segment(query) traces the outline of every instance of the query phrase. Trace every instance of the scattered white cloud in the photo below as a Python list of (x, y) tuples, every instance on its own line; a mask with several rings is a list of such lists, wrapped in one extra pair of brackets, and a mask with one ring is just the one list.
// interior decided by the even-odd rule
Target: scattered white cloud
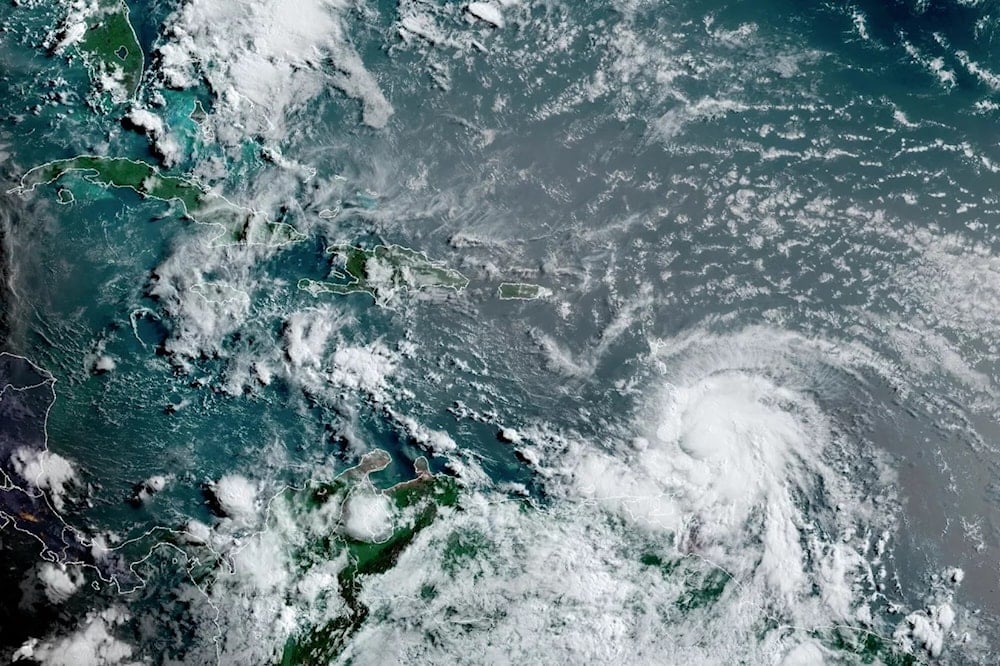
[(130, 645), (115, 637), (112, 633), (115, 627), (129, 621), (129, 616), (124, 610), (112, 607), (101, 612), (89, 615), (73, 633), (42, 640), (32, 639), (23, 644), (13, 655), (13, 662), (30, 659), (44, 666), (106, 666), (139, 664), (132, 660), (134, 650)]
[(467, 5), (467, 10), (471, 15), (480, 20), (499, 28), (504, 28), (504, 22), (503, 15), (499, 7), (489, 2), (472, 2)]
[(142, 502), (146, 502), (154, 495), (164, 490), (171, 479), (172, 478), (164, 475), (155, 475), (150, 477), (136, 487), (134, 494), (134, 501)]
[(63, 509), (67, 492), (77, 480), (76, 474), (70, 462), (58, 454), (47, 451), (42, 451), (21, 447), (14, 451), (10, 459), (11, 468), (19, 475), (35, 488), (45, 491), (50, 499), (53, 507), (59, 512)]
[(336, 321), (326, 313), (311, 311), (292, 313), (286, 320), (283, 334), (285, 351), (293, 368), (310, 367), (316, 369), (321, 367), (326, 356), (326, 352)]
[(332, 357), (332, 367), (330, 371), (330, 379), (334, 384), (343, 388), (361, 390), (369, 394), (377, 401), (384, 401), (387, 397), (388, 384), (387, 380), (396, 370), (397, 356), (380, 342), (374, 342), (363, 346), (355, 346), (343, 345), (337, 348)]
[(80, 587), (84, 581), (83, 576), (79, 570), (70, 569), (66, 566), (48, 562), (44, 562), (38, 566), (37, 574), (39, 580), (42, 584), (44, 592), (49, 601), (54, 604), (61, 604), (71, 597)]
[(106, 355), (101, 355), (93, 362), (93, 371), (100, 373), (105, 373), (112, 372), (117, 366), (117, 364), (113, 357)]
[(219, 227), (209, 226), (200, 234), (184, 236), (167, 257), (154, 268), (148, 291), (149, 295), (158, 299), (172, 331), (164, 346), (174, 362), (186, 368), (193, 359), (220, 355), (223, 340), (246, 322), (252, 304), (247, 290), (253, 283), (250, 273), (252, 265), (267, 252), (263, 248), (232, 245), (217, 245), (209, 240), (219, 235)]
[(237, 474), (228, 474), (217, 480), (212, 487), (213, 496), (218, 503), (219, 507), (227, 516), (237, 520), (249, 521), (258, 515), (259, 510), (258, 499), (258, 489), (256, 485), (245, 477)]
[(432, 429), (425, 426), (409, 416), (390, 411), (394, 419), (402, 425), (409, 437), (419, 446), (430, 452), (437, 454), (446, 454), (456, 451), (458, 446), (452, 437), (445, 431)]
[(913, 652), (915, 648), (924, 652), (929, 657), (933, 659), (940, 657), (944, 647), (945, 639), (955, 620), (955, 613), (951, 605), (946, 602), (930, 605), (927, 609), (910, 613), (899, 626), (894, 634), (894, 638), (906, 651)]
[(213, 117), (217, 138), (236, 144), (248, 134), (256, 133), (279, 138), (285, 135), (287, 114), (332, 85), (361, 103), (363, 122), (374, 127), (384, 127), (394, 112), (374, 75), (365, 66), (346, 33), (344, 22), (350, 3), (339, 0), (244, 0), (222, 4), (208, 0), (187, 0), (169, 19), (164, 43), (157, 49), (163, 80), (172, 87), (189, 88), (204, 78), (216, 96)]
[(148, 110), (140, 108), (135, 108), (126, 116), (126, 120), (136, 128), (144, 132), (152, 143), (154, 150), (161, 160), (164, 166), (168, 168), (175, 166), (182, 157), (182, 150), (178, 142), (170, 133), (161, 117)]
[(352, 493), (345, 503), (343, 509), (343, 531), (345, 535), (354, 540), (366, 542), (382, 542), (392, 533), (393, 528), (394, 510), (390, 499), (385, 495), (370, 488), (362, 487)]

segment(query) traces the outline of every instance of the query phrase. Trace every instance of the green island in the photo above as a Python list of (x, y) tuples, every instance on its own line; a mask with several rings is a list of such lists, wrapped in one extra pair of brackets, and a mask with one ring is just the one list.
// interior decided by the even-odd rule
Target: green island
[[(121, 0), (101, 0), (94, 9), (82, 16), (79, 23), (66, 27), (67, 31), (84, 31), (74, 44), (88, 68), (94, 85), (100, 85), (110, 93), (113, 103), (121, 103), (134, 98), (141, 80), (144, 63), (143, 53), (130, 19), (128, 6)], [(112, 82), (121, 89), (108, 89), (108, 82)], [(71, 16), (66, 22), (72, 22), (76, 17)]]
[[(178, 203), (182, 206), (184, 216), (198, 223), (219, 227), (220, 233), (213, 239), (214, 243), (277, 246), (301, 241), (306, 237), (288, 224), (271, 222), (265, 214), (233, 203), (196, 182), (182, 177), (164, 174), (154, 166), (144, 162), (127, 158), (92, 156), (79, 156), (72, 158), (49, 162), (31, 169), (22, 176), (20, 183), (11, 193), (28, 194), (41, 185), (51, 184), (70, 174), (80, 175), (86, 182), (105, 188), (124, 188), (132, 190), (145, 198)], [(58, 199), (63, 203), (71, 201), (61, 192)]]
[(413, 291), (432, 288), (448, 288), (460, 291), (468, 286), (470, 280), (460, 273), (428, 258), (425, 254), (399, 245), (379, 245), (371, 249), (339, 243), (328, 248), (326, 253), (334, 255), (335, 264), (330, 277), (340, 281), (318, 281), (305, 278), (299, 280), (298, 288), (314, 295), (325, 293), (341, 294), (366, 293), (373, 297), (378, 305), (385, 304), (404, 289)]
[(546, 298), (552, 294), (551, 290), (539, 285), (524, 283), (502, 282), (499, 286), (497, 292), (498, 297), (502, 300), (532, 300)]

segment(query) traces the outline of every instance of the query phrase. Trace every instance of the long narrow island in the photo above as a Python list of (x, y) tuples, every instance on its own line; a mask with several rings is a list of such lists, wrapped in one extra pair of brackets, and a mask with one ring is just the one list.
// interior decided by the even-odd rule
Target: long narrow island
[[(105, 188), (123, 188), (132, 190), (143, 197), (181, 205), (183, 216), (197, 223), (218, 227), (219, 231), (212, 243), (279, 246), (300, 241), (306, 237), (288, 224), (271, 222), (265, 213), (238, 205), (195, 181), (183, 177), (165, 174), (154, 166), (142, 161), (126, 158), (83, 155), (76, 157), (48, 162), (33, 168), (24, 174), (18, 187), (10, 191), (22, 195), (30, 193), (40, 186), (54, 183), (70, 175), (77, 175), (87, 182)], [(60, 195), (60, 201), (67, 201)]]

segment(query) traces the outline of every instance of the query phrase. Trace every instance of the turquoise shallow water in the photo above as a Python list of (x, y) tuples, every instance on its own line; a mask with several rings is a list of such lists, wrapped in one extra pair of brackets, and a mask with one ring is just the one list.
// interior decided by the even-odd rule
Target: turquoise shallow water
[[(753, 3), (736, 2), (486, 3), (492, 10), (452, 3), (214, 3), (127, 3), (147, 62), (138, 97), (98, 112), (87, 105), (101, 99), (78, 51), (52, 52), (45, 42), (71, 10), (61, 3), (7, 5), (0, 13), (0, 160), (5, 192), (32, 166), (81, 154), (130, 157), (188, 177), (303, 233), (304, 241), (278, 248), (220, 243), (173, 204), (86, 182), (80, 173), (3, 200), (3, 348), (52, 374), (56, 399), (45, 421), (48, 448), (73, 469), (63, 488), (28, 464), (14, 437), (5, 440), (4, 474), (47, 506), (35, 522), (8, 498), (0, 650), (52, 664), (75, 646), (108, 662), (257, 663), (627, 662), (766, 663), (992, 663), (996, 657), (998, 275), (995, 124), (1000, 86), (996, 7), (991, 2)], [(330, 243), (409, 246), (470, 279), (464, 291), (409, 286), (379, 306), (366, 294), (314, 296), (295, 287), (299, 278), (328, 279)], [(421, 455), (432, 473), (458, 483), (457, 499), (432, 483), (380, 493), (412, 478)], [(500, 282), (538, 283), (552, 295), (532, 302), (498, 299)], [(345, 472), (377, 448), (392, 460), (369, 479)], [(80, 530), (65, 553), (53, 547), (52, 524)], [(152, 113), (163, 125), (137, 132), (136, 111)]]

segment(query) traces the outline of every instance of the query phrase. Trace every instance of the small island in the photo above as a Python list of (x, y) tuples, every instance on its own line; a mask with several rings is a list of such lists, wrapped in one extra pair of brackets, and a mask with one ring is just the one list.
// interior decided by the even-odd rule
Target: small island
[(552, 295), (552, 291), (542, 286), (528, 283), (522, 283), (504, 282), (499, 285), (497, 292), (498, 297), (502, 300), (533, 300), (546, 298)]
[(375, 299), (376, 304), (383, 305), (404, 290), (416, 291), (425, 289), (442, 288), (460, 291), (468, 287), (469, 279), (457, 271), (431, 260), (423, 253), (398, 245), (379, 245), (371, 249), (351, 245), (339, 244), (327, 248), (327, 253), (334, 256), (334, 267), (331, 271), (331, 281), (319, 281), (303, 278), (298, 283), (299, 288), (312, 294), (331, 293), (336, 294), (367, 293)]

